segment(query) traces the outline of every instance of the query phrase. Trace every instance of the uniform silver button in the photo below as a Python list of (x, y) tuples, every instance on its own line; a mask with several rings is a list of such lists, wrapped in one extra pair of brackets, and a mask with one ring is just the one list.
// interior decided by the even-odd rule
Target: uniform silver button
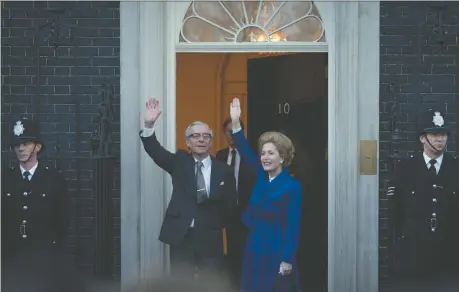
[(412, 195), (413, 194), (416, 192), (412, 191)]
[(26, 196), (29, 194), (26, 192), (24, 192), (23, 195)]
[(11, 194), (9, 193), (5, 194), (8, 196), (11, 196)]
[(23, 207), (23, 210), (27, 210), (28, 208), (25, 204)]
[(436, 213), (432, 213), (432, 217), (436, 218), (434, 217), (436, 217)]
[(45, 197), (46, 195), (47, 194), (42, 194), (42, 197)]
[(25, 220), (23, 220), (22, 223), (25, 224), (28, 222)]
[(457, 192), (453, 191), (453, 195), (454, 194)]
[(27, 238), (27, 236), (28, 235), (24, 234), (23, 233), (22, 238), (26, 239), (24, 238)]
[(435, 198), (432, 199), (433, 202), (437, 202), (437, 199)]
[(435, 184), (434, 183), (433, 188), (437, 188), (437, 185)]

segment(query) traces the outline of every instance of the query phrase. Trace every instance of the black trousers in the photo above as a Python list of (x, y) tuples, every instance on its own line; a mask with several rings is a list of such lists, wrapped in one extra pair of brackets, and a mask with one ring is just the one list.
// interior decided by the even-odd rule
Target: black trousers
[(233, 287), (239, 289), (241, 277), (243, 256), (248, 230), (242, 222), (237, 223), (228, 230), (228, 257), (226, 261), (230, 280)]
[(173, 246), (170, 246), (170, 252), (171, 274), (174, 277), (180, 277), (180, 279), (188, 279), (193, 278), (197, 273), (201, 277), (217, 277), (221, 275), (223, 252), (219, 255), (208, 253), (209, 247), (204, 246), (201, 240), (200, 231), (194, 228), (190, 228), (181, 244)]

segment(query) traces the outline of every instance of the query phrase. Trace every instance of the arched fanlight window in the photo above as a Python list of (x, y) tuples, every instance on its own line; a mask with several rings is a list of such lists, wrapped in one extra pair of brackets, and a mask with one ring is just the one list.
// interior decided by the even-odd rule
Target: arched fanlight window
[(196, 1), (192, 2), (184, 18), (180, 35), (180, 42), (287, 42), (325, 42), (325, 33), (323, 23), (319, 13), (313, 1), (244, 1)]

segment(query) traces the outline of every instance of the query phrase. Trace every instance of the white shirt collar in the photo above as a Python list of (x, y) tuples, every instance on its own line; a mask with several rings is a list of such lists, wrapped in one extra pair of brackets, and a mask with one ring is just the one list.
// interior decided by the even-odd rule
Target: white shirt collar
[[(431, 158), (425, 153), (423, 151), (423, 155), (426, 165), (429, 166)], [(442, 163), (443, 157), (443, 153), (441, 156), (435, 159), (438, 162), (435, 164), (441, 165)]]
[[(211, 159), (210, 155), (208, 156), (204, 159), (202, 161), (204, 169), (205, 167), (206, 169), (210, 167), (211, 163)], [(199, 161), (195, 158), (194, 157), (195, 163)]]
[(232, 151), (235, 150), (237, 154), (237, 152), (238, 152), (236, 148), (232, 148), (231, 146), (228, 146), (230, 155)]
[[(30, 177), (32, 177), (38, 166), (38, 162), (29, 170), (28, 170), (30, 174)], [(20, 165), (21, 174), (23, 175), (26, 170), (21, 166)]]

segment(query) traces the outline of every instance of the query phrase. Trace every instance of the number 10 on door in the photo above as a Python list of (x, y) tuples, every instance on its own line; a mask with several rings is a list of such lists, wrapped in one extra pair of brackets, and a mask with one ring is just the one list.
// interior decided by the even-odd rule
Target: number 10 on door
[(287, 103), (280, 104), (282, 103), (278, 104), (278, 114), (281, 115), (288, 115), (290, 112), (290, 105), (291, 104)]

